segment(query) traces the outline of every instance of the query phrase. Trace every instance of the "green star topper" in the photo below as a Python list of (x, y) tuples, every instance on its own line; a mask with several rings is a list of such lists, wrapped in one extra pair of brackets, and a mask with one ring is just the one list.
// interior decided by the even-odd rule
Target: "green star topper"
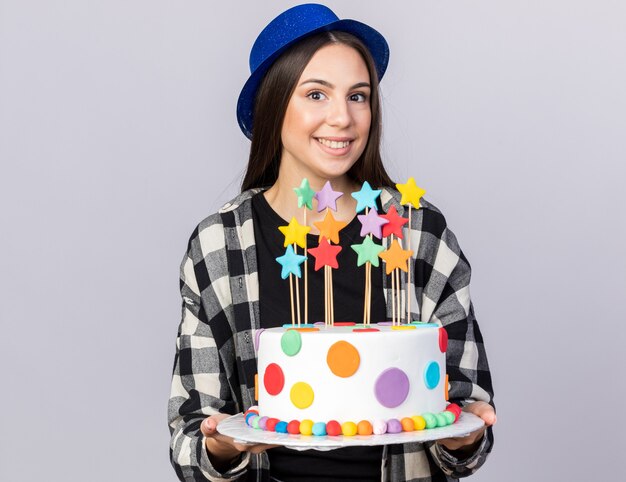
[(304, 177), (299, 188), (293, 188), (296, 193), (298, 197), (298, 207), (301, 208), (306, 205), (309, 210), (312, 210), (312, 201), (315, 194), (315, 191), (311, 189), (308, 179)]
[(379, 265), (379, 253), (385, 250), (383, 246), (375, 243), (370, 237), (365, 237), (363, 243), (359, 244), (355, 244), (351, 245), (352, 249), (358, 254), (357, 266), (361, 266), (367, 262), (370, 262), (373, 266), (378, 267)]

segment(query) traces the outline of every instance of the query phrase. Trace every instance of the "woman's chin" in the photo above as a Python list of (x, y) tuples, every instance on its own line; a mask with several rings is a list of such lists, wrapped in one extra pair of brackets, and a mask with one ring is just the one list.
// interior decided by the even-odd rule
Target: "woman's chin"
[(330, 160), (323, 160), (315, 170), (315, 174), (321, 179), (330, 180), (339, 179), (345, 177), (350, 169), (356, 162), (352, 160), (343, 160), (334, 159)]

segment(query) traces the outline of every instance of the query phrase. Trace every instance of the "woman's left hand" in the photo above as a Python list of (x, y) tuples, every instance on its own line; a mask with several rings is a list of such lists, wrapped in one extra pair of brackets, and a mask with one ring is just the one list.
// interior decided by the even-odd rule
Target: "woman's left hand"
[(484, 426), (478, 430), (473, 432), (466, 436), (441, 439), (436, 442), (442, 445), (447, 449), (455, 451), (460, 450), (466, 451), (470, 453), (475, 450), (483, 437), (487, 427), (494, 425), (498, 419), (492, 406), (485, 402), (481, 401), (476, 401), (465, 406), (463, 410), (479, 417), (485, 422)]

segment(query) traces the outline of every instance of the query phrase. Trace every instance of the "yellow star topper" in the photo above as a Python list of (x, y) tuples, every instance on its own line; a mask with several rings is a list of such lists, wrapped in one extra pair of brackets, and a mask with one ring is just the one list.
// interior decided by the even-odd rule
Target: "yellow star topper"
[(407, 272), (408, 267), (407, 264), (408, 259), (413, 255), (413, 250), (406, 250), (402, 249), (398, 241), (395, 238), (388, 249), (378, 255), (386, 262), (386, 274), (390, 274), (394, 269), (399, 268), (403, 271)]
[(414, 207), (418, 209), (420, 208), (420, 198), (425, 194), (425, 190), (417, 186), (413, 177), (410, 177), (405, 184), (396, 184), (397, 189), (399, 190), (402, 195), (400, 203), (403, 205), (410, 204)]
[(330, 210), (328, 210), (323, 221), (319, 222), (315, 222), (314, 225), (319, 229), (320, 233), (320, 238), (325, 237), (329, 240), (336, 244), (340, 243), (339, 242), (339, 231), (344, 228), (348, 223), (341, 221), (335, 219)]
[(295, 243), (302, 248), (306, 248), (306, 234), (310, 231), (310, 227), (301, 225), (294, 216), (292, 218), (288, 226), (280, 226), (279, 229), (285, 236), (284, 247), (286, 247)]

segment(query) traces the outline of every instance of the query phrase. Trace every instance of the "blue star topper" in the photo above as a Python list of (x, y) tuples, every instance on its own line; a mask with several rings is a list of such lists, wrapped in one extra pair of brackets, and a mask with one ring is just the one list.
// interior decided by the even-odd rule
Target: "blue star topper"
[(377, 209), (376, 200), (381, 194), (382, 190), (373, 190), (370, 185), (366, 180), (362, 186), (361, 190), (351, 194), (352, 197), (357, 200), (357, 204), (356, 211), (358, 213), (362, 211), (366, 208)]
[(299, 278), (302, 276), (300, 265), (304, 262), (307, 257), (302, 255), (299, 255), (295, 253), (292, 245), (289, 245), (286, 249), (285, 254), (282, 256), (275, 259), (282, 267), (281, 275), (282, 279), (286, 279), (289, 275), (289, 274), (293, 274)]

